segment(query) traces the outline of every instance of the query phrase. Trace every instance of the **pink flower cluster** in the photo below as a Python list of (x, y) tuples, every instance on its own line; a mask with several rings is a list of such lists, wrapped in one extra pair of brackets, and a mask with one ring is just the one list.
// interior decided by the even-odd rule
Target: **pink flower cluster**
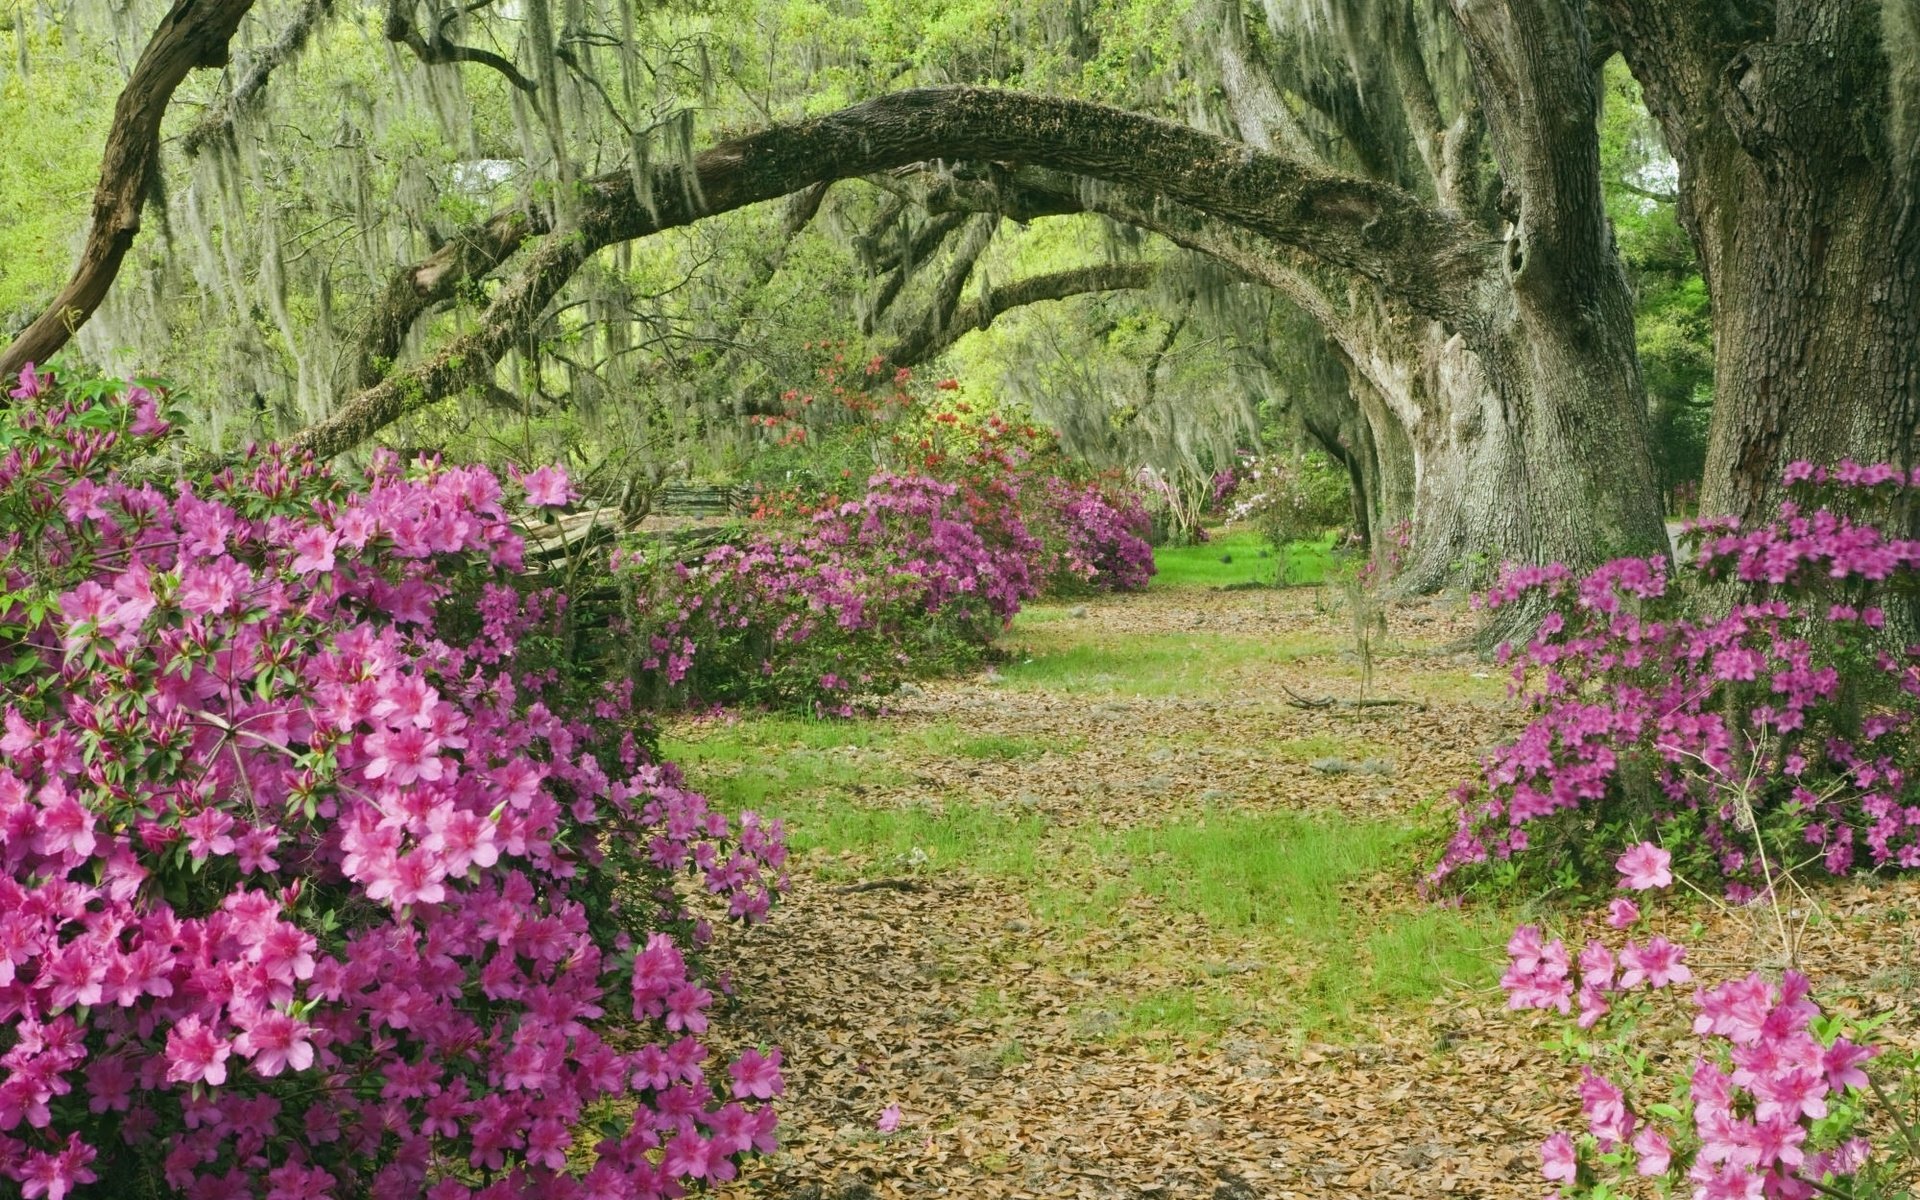
[(1037, 571), (1048, 594), (1066, 595), (1087, 591), (1133, 591), (1145, 588), (1155, 569), (1149, 538), (1152, 520), (1136, 494), (1102, 488), (1098, 482), (1071, 483), (1055, 475), (1044, 479), (1041, 512), (1033, 523), (1043, 547)]
[[(1688, 1075), (1686, 1108), (1657, 1103), (1637, 1112), (1623, 1087), (1586, 1066), (1579, 1087), (1586, 1134), (1554, 1133), (1542, 1147), (1543, 1174), (1568, 1196), (1603, 1194), (1590, 1188), (1606, 1163), (1629, 1164), (1638, 1176), (1664, 1178), (1673, 1189), (1689, 1187), (1695, 1200), (1807, 1200), (1858, 1172), (1867, 1160), (1868, 1146), (1834, 1110), (1869, 1084), (1862, 1065), (1877, 1052), (1824, 1029), (1807, 977), (1789, 970), (1775, 984), (1757, 972), (1695, 993), (1692, 1030), (1704, 1044)], [(1654, 989), (1691, 980), (1682, 949), (1655, 935), (1643, 947), (1630, 940), (1617, 956), (1599, 940), (1590, 940), (1573, 970), (1561, 940), (1543, 945), (1539, 929), (1525, 926), (1510, 943), (1511, 966), (1503, 982), (1512, 1008), (1553, 1008), (1567, 1014), (1571, 994), (1580, 996), (1579, 1028), (1592, 1029), (1610, 1010), (1609, 1000), (1644, 983)], [(1639, 890), (1671, 884), (1667, 852), (1642, 842), (1618, 860), (1623, 886)], [(1610, 925), (1630, 924), (1639, 915), (1616, 907)]]
[[(202, 480), (150, 460), (165, 432), (147, 392), (64, 397), (47, 375), (28, 373), (0, 430), (0, 715), (0, 1168), (29, 1197), (59, 1200), (90, 1181), (120, 1195), (153, 1181), (198, 1199), (678, 1196), (687, 1181), (729, 1178), (740, 1154), (771, 1148), (778, 1054), (735, 1059), (730, 1087), (710, 1075), (712, 996), (687, 955), (713, 935), (677, 883), (691, 877), (717, 912), (756, 920), (784, 882), (782, 829), (747, 812), (736, 827), (641, 750), (630, 692), (593, 662), (552, 658), (569, 598), (516, 586), (522, 553), (500, 485), (488, 471), (378, 460), (365, 487), (350, 488), (307, 458), (269, 450)], [(531, 504), (563, 502), (564, 474), (526, 476)], [(577, 1145), (585, 1120), (630, 1111)]]
[(615, 564), (635, 592), (634, 643), (643, 648), (637, 671), (661, 699), (804, 707), (849, 716), (854, 695), (889, 691), (912, 667), (939, 655), (977, 655), (1035, 590), (1032, 562), (1038, 547), (1011, 508), (976, 518), (959, 486), (923, 477), (882, 473), (871, 478), (866, 495), (814, 514), (798, 529), (773, 528), (743, 545), (723, 544), (691, 563), (664, 563), (617, 551)]
[[(1728, 880), (1734, 896), (1752, 895), (1761, 851), (1797, 858), (1799, 844), (1815, 846), (1826, 869), (1839, 875), (1859, 866), (1920, 867), (1920, 809), (1908, 784), (1916, 779), (1910, 730), (1920, 689), (1920, 654), (1888, 644), (1883, 598), (1920, 580), (1920, 542), (1890, 536), (1858, 514), (1879, 505), (1898, 529), (1920, 486), (1892, 467), (1843, 467), (1830, 471), (1801, 464), (1788, 478), (1827, 490), (1827, 505), (1809, 510), (1792, 501), (1768, 524), (1744, 531), (1725, 519), (1695, 523), (1698, 553), (1677, 581), (1661, 559), (1617, 559), (1580, 578), (1561, 564), (1510, 570), (1486, 599), (1493, 605), (1537, 604), (1547, 609), (1535, 639), (1515, 656), (1514, 676), (1535, 712), (1522, 734), (1488, 756), (1480, 780), (1458, 789), (1459, 827), (1432, 877), (1436, 884), (1466, 866), (1511, 858), (1545, 836), (1580, 853), (1575, 824), (1600, 824), (1598, 851), (1635, 824), (1689, 829), (1685, 839)], [(1725, 610), (1701, 610), (1730, 584), (1741, 598)]]

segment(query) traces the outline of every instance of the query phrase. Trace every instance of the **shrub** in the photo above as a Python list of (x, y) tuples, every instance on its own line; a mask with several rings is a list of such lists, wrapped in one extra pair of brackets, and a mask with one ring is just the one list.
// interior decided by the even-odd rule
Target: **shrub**
[(634, 598), (632, 642), (640, 648), (637, 672), (652, 696), (664, 703), (754, 703), (850, 716), (856, 696), (889, 691), (909, 673), (970, 665), (1035, 589), (1030, 567), (1038, 548), (1010, 505), (981, 512), (957, 486), (918, 476), (875, 475), (865, 496), (815, 513), (794, 530), (775, 528), (740, 545), (723, 545), (686, 564), (622, 552), (617, 564)]
[[(1554, 1133), (1541, 1148), (1543, 1175), (1565, 1196), (1595, 1200), (1627, 1194), (1627, 1181), (1637, 1176), (1671, 1196), (1688, 1189), (1699, 1199), (1807, 1200), (1820, 1194), (1863, 1198), (1888, 1194), (1893, 1164), (1874, 1161), (1866, 1130), (1867, 1063), (1881, 1052), (1846, 1035), (1859, 1032), (1821, 1010), (1807, 976), (1790, 969), (1773, 978), (1758, 971), (1694, 991), (1691, 1007), (1692, 1044), (1663, 1047), (1656, 998), (1693, 980), (1684, 948), (1657, 934), (1617, 946), (1591, 937), (1576, 956), (1560, 937), (1548, 941), (1537, 926), (1522, 926), (1509, 943), (1510, 966), (1502, 981), (1512, 1009), (1579, 1010), (1564, 1043), (1583, 1064), (1579, 1093), (1585, 1131)], [(1669, 853), (1644, 842), (1618, 858), (1623, 886), (1644, 891), (1673, 885)], [(1643, 920), (1637, 903), (1623, 897), (1613, 902), (1608, 925), (1629, 931)], [(1910, 1140), (1911, 1126), (1895, 1120)]]
[(1155, 570), (1150, 538), (1151, 520), (1137, 494), (1101, 486), (1098, 481), (1075, 483), (1051, 475), (1041, 482), (1040, 516), (1033, 523), (1041, 545), (1038, 573), (1045, 594), (1063, 596), (1092, 592), (1133, 591), (1145, 588)]
[[(499, 482), (487, 471), (378, 460), (365, 487), (351, 487), (306, 457), (270, 449), (202, 479), (168, 464), (159, 393), (96, 383), (62, 388), (30, 368), (0, 424), (7, 454), (0, 466), (0, 751), (0, 1173), (52, 1200), (94, 1180), (113, 1196), (173, 1189), (195, 1196), (371, 1197), (666, 1196), (692, 1180), (729, 1178), (743, 1152), (770, 1149), (779, 1056), (748, 1051), (717, 1072), (702, 1042), (714, 1001), (696, 966), (712, 928), (678, 888), (689, 871), (719, 911), (747, 921), (762, 915), (781, 882), (782, 830), (744, 813), (736, 832), (667, 766), (645, 761), (627, 688), (560, 654), (569, 597), (520, 580), (521, 550)], [(534, 504), (565, 500), (566, 476), (549, 468), (522, 479)]]
[(1318, 451), (1248, 458), (1240, 465), (1231, 520), (1249, 522), (1276, 550), (1283, 551), (1296, 542), (1316, 540), (1351, 523), (1353, 516), (1350, 482), (1342, 469)]
[(1918, 479), (1886, 466), (1825, 469), (1798, 463), (1787, 477), (1795, 495), (1771, 522), (1747, 529), (1727, 519), (1695, 523), (1698, 554), (1675, 578), (1661, 558), (1616, 560), (1580, 578), (1561, 565), (1511, 570), (1488, 598), (1491, 605), (1537, 605), (1545, 614), (1536, 637), (1514, 657), (1514, 676), (1535, 714), (1519, 736), (1486, 759), (1481, 779), (1458, 790), (1459, 827), (1433, 877), (1437, 883), (1472, 865), (1503, 864), (1493, 877), (1511, 879), (1514, 857), (1531, 848), (1559, 862), (1558, 883), (1592, 878), (1619, 847), (1651, 835), (1680, 855), (1689, 873), (1724, 879), (1736, 899), (1763, 885), (1766, 863), (1793, 865), (1809, 857), (1835, 875), (1861, 867), (1911, 868), (1920, 864), (1920, 809), (1912, 725), (1920, 685), (1920, 656), (1887, 628), (1886, 603), (1908, 605), (1920, 562), (1920, 543), (1887, 536), (1876, 519), (1905, 530)]

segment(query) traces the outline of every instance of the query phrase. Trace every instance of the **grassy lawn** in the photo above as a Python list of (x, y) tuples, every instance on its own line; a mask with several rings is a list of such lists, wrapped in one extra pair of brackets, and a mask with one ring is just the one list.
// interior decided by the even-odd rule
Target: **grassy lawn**
[[(925, 776), (931, 761), (968, 764), (968, 776), (1033, 766), (1069, 790), (1083, 774), (1074, 757), (1104, 749), (1049, 727), (985, 729), (896, 718), (844, 722), (747, 716), (678, 725), (662, 750), (686, 769), (691, 783), (731, 811), (749, 808), (786, 819), (799, 870), (834, 879), (966, 874), (1021, 895), (1061, 971), (1084, 970), (1100, 983), (1075, 997), (1088, 1040), (1201, 1043), (1250, 1026), (1308, 1041), (1356, 1036), (1453, 988), (1487, 986), (1495, 979), (1503, 914), (1469, 914), (1427, 906), (1409, 885), (1421, 866), (1423, 834), (1405, 822), (1200, 806), (1168, 809), (1150, 823), (1114, 830), (1093, 819), (943, 792)], [(1322, 656), (1329, 674), (1342, 672), (1330, 639), (1300, 634), (1263, 638), (1175, 632), (1115, 637), (1059, 606), (1023, 612), (1010, 640), (1016, 659), (1000, 668), (1001, 687), (1048, 696), (1032, 713), (1098, 696), (1235, 695), (1256, 687), (1277, 665)], [(1388, 750), (1356, 735), (1312, 733), (1262, 744), (1285, 761), (1384, 757)], [(1189, 587), (1272, 559), (1221, 565), (1202, 547), (1166, 552)], [(1011, 981), (983, 978), (980, 1004), (1001, 1004)], [(1184, 735), (1147, 726), (1131, 730), (1170, 744)]]
[(1255, 584), (1272, 586), (1284, 568), (1286, 585), (1309, 585), (1321, 583), (1332, 562), (1331, 539), (1312, 543), (1295, 543), (1285, 555), (1278, 554), (1255, 532), (1243, 528), (1216, 534), (1212, 541), (1194, 546), (1162, 546), (1155, 549), (1156, 574), (1151, 586), (1158, 588), (1206, 586), (1214, 588)]
[(999, 671), (1008, 686), (1049, 690), (1065, 694), (1103, 693), (1148, 696), (1233, 694), (1277, 664), (1334, 654), (1341, 648), (1336, 638), (1314, 635), (1269, 638), (1192, 634), (1137, 635), (1122, 641), (1092, 642), (1079, 627), (1051, 623), (1028, 628), (1016, 622), (1017, 641), (1024, 653)]

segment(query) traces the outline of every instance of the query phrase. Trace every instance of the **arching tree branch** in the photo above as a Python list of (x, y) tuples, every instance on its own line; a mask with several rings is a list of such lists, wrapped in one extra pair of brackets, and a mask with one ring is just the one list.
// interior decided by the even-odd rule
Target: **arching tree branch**
[(159, 167), (161, 123), (175, 89), (193, 68), (222, 66), (228, 61), (229, 43), (254, 0), (177, 0), (143, 51), (116, 103), (91, 212), (91, 222), (77, 268), (49, 307), (0, 354), (0, 377), (13, 376), (29, 362), (43, 362), (60, 349), (101, 304), (140, 228), (142, 212)]
[(1100, 264), (1027, 277), (990, 290), (985, 295), (956, 307), (943, 323), (936, 323), (931, 312), (885, 354), (888, 361), (901, 366), (915, 366), (935, 358), (968, 333), (988, 328), (998, 317), (1013, 309), (1046, 301), (1061, 300), (1082, 294), (1150, 288), (1158, 277), (1161, 265), (1153, 260)]
[(436, 28), (431, 39), (421, 34), (410, 21), (408, 0), (389, 0), (383, 30), (384, 35), (389, 41), (405, 45), (424, 63), (431, 65), (470, 63), (487, 67), (499, 73), (516, 89), (531, 94), (538, 91), (538, 83), (522, 74), (511, 61), (491, 51), (454, 43)]
[[(295, 442), (325, 455), (337, 454), (403, 414), (435, 401), (476, 377), (556, 295), (582, 262), (601, 247), (783, 195), (823, 181), (864, 175), (937, 158), (1006, 162), (1039, 161), (1089, 177), (1150, 192), (1264, 239), (1297, 248), (1332, 266), (1361, 274), (1416, 309), (1445, 322), (1470, 318), (1469, 293), (1496, 268), (1493, 248), (1469, 226), (1399, 188), (1343, 174), (1288, 156), (1261, 152), (1192, 128), (1088, 102), (972, 88), (932, 88), (891, 94), (803, 123), (769, 129), (711, 147), (685, 165), (654, 166), (647, 174), (648, 198), (636, 195), (630, 170), (600, 177), (586, 186), (576, 229), (546, 240), (482, 315), (480, 327), (408, 372), (393, 375), (355, 397), (327, 420), (296, 435)], [(450, 288), (456, 254), (431, 286)], [(494, 219), (526, 236), (520, 213)]]

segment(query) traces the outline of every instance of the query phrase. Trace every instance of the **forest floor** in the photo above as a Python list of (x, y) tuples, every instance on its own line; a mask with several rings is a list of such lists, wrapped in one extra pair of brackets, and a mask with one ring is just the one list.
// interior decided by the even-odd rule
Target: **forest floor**
[[(1519, 719), (1500, 669), (1456, 650), (1472, 614), (1443, 601), (1392, 610), (1367, 694), (1418, 705), (1300, 708), (1295, 699), (1358, 699), (1364, 674), (1348, 619), (1323, 588), (1218, 590), (1174, 565), (1148, 594), (1027, 609), (1007, 637), (1008, 659), (982, 675), (912, 688), (881, 718), (836, 724), (764, 717), (681, 722), (670, 729), (666, 754), (722, 804), (784, 816), (794, 850), (792, 891), (766, 926), (729, 940), (720, 962), (738, 992), (725, 1028), (785, 1055), (780, 1152), (752, 1163), (719, 1195), (861, 1200), (868, 1197), (1312, 1197), (1328, 1195), (1539, 1197), (1539, 1141), (1575, 1121), (1574, 1068), (1548, 1043), (1556, 1029), (1532, 1014), (1508, 1014), (1496, 982), (1517, 909), (1435, 906), (1416, 887), (1450, 821), (1443, 797)], [(1912, 937), (1875, 934), (1919, 904), (1903, 884), (1831, 892), (1825, 937), (1841, 944), (1851, 1008), (1907, 1008), (1915, 978)], [(1701, 909), (1675, 918), (1701, 954), (1743, 962), (1751, 922)], [(902, 1113), (893, 1133), (876, 1127), (889, 1104)]]

